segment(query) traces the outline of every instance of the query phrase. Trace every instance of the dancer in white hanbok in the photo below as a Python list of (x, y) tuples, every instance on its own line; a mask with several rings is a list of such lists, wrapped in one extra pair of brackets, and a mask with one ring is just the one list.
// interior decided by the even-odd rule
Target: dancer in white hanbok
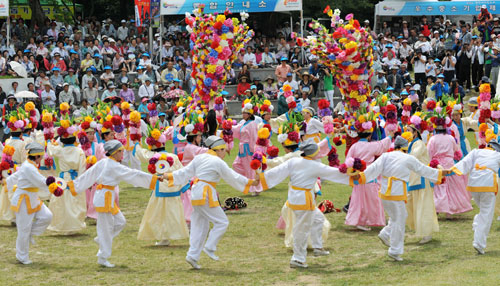
[(14, 174), (7, 178), (6, 183), (9, 191), (15, 191), (11, 202), (12, 204), (11, 209), (16, 212), (16, 222), (18, 234), (16, 242), (16, 257), (19, 262), (23, 264), (31, 264), (32, 262), (29, 257), (29, 248), (30, 244), (34, 244), (34, 236), (38, 236), (42, 234), (49, 225), (52, 219), (52, 213), (38, 197), (39, 190), (45, 189), (47, 192), (46, 178), (40, 174), (38, 167), (43, 157), (44, 151), (44, 147), (34, 141), (26, 146), (28, 156), (28, 160), (24, 162)]
[[(218, 243), (226, 231), (229, 222), (219, 203), (216, 188), (217, 183), (222, 179), (231, 186), (245, 194), (249, 192), (251, 185), (257, 185), (259, 181), (246, 178), (232, 170), (228, 166), (223, 160), (226, 154), (226, 143), (222, 138), (215, 136), (210, 136), (205, 140), (206, 146), (211, 149), (203, 154), (197, 156), (185, 167), (172, 173), (165, 174), (170, 186), (183, 186), (194, 177), (197, 178), (193, 184), (191, 194), (191, 200), (193, 207), (193, 211), (191, 219), (190, 247), (187, 253), (186, 260), (194, 269), (200, 269), (201, 267), (198, 263), (202, 251), (206, 253), (212, 260), (219, 260), (219, 257), (215, 255)], [(210, 231), (210, 223), (214, 225)]]
[(154, 190), (156, 185), (157, 180), (163, 181), (155, 175), (148, 174), (144, 172), (126, 167), (120, 163), (123, 158), (124, 148), (122, 144), (117, 140), (109, 140), (104, 145), (104, 149), (108, 158), (99, 161), (75, 180), (67, 182), (72, 194), (75, 194), (83, 192), (97, 182), (97, 190), (93, 198), (93, 202), (97, 212), (97, 236), (93, 240), (99, 244), (99, 250), (97, 254), (99, 264), (105, 267), (115, 267), (108, 260), (112, 252), (112, 246), (113, 240), (121, 231), (125, 227), (126, 221), (115, 201), (115, 188), (123, 181), (136, 186)]

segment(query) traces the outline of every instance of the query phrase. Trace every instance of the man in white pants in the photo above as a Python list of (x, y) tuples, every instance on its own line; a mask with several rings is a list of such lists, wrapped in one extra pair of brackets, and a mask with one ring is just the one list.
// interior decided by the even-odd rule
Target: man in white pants
[(487, 244), (487, 239), (494, 215), (495, 208), (496, 194), (498, 191), (498, 181), (497, 172), (500, 168), (500, 146), (494, 138), (488, 144), (489, 148), (483, 149), (474, 149), (451, 169), (458, 175), (468, 175), (468, 182), (467, 189), (471, 194), (479, 209), (479, 213), (475, 215), (473, 222), (473, 227), (474, 235), (473, 246), (479, 254), (483, 254)]
[(129, 168), (121, 164), (124, 152), (124, 146), (117, 140), (109, 140), (104, 145), (104, 149), (108, 158), (99, 161), (93, 166), (75, 180), (68, 182), (69, 189), (74, 196), (86, 190), (96, 183), (98, 184), (93, 202), (97, 213), (97, 236), (94, 240), (99, 246), (99, 250), (97, 254), (99, 265), (110, 268), (115, 267), (108, 260), (112, 253), (112, 246), (113, 240), (121, 231), (126, 226), (126, 221), (115, 201), (116, 197), (115, 188), (120, 183), (124, 181), (135, 186), (146, 188), (154, 190), (157, 180), (161, 181), (164, 179), (138, 170)]
[[(193, 206), (193, 212), (191, 216), (190, 247), (187, 253), (186, 260), (194, 269), (202, 269), (198, 263), (202, 251), (206, 253), (210, 258), (217, 261), (219, 257), (215, 255), (216, 248), (219, 241), (225, 233), (229, 223), (227, 217), (219, 204), (217, 192), (215, 188), (217, 183), (222, 179), (236, 189), (246, 194), (248, 193), (251, 185), (259, 185), (259, 180), (252, 180), (240, 175), (227, 166), (223, 159), (226, 154), (226, 143), (222, 138), (215, 136), (209, 136), (205, 142), (206, 146), (211, 149), (203, 154), (197, 155), (186, 167), (164, 175), (169, 182), (169, 186), (184, 186), (194, 177), (198, 178), (192, 186), (191, 195), (191, 202)], [(210, 223), (214, 225), (210, 231)]]
[(287, 178), (290, 177), (287, 205), (292, 210), (295, 217), (293, 229), (293, 255), (290, 262), (290, 268), (307, 268), (306, 260), (307, 254), (307, 239), (311, 236), (315, 256), (324, 256), (330, 253), (323, 249), (321, 233), (322, 223), (321, 214), (316, 206), (313, 190), (318, 178), (347, 185), (350, 181), (349, 176), (340, 172), (337, 168), (333, 168), (315, 160), (314, 159), (320, 150), (318, 145), (311, 140), (302, 143), (300, 147), (301, 154), (301, 158), (292, 158), (272, 169), (261, 174), (260, 178), (263, 189), (266, 190), (275, 186)]
[(394, 145), (395, 152), (385, 153), (370, 165), (364, 172), (359, 175), (360, 183), (370, 182), (380, 176), (382, 176), (380, 181), (381, 185), (380, 194), (384, 208), (389, 217), (388, 225), (381, 230), (378, 237), (385, 245), (389, 247), (388, 256), (397, 261), (404, 260), (401, 256), (404, 251), (404, 244), (405, 226), (407, 215), (405, 204), (407, 197), (407, 184), (412, 171), (434, 182), (440, 183), (443, 175), (451, 172), (446, 170), (433, 169), (423, 164), (414, 157), (410, 155), (406, 154), (408, 147), (408, 141), (399, 135), (395, 140)]
[(35, 141), (25, 146), (28, 151), (28, 158), (15, 173), (7, 178), (7, 189), (11, 192), (16, 184), (17, 187), (11, 201), (11, 208), (16, 214), (16, 222), (18, 234), (16, 242), (16, 258), (21, 263), (27, 265), (32, 263), (29, 257), (29, 245), (34, 243), (34, 236), (38, 236), (42, 234), (49, 225), (52, 219), (52, 214), (48, 207), (39, 199), (38, 194), (40, 189), (48, 190), (46, 183), (46, 178), (39, 173), (37, 165), (39, 166), (44, 154), (44, 147)]

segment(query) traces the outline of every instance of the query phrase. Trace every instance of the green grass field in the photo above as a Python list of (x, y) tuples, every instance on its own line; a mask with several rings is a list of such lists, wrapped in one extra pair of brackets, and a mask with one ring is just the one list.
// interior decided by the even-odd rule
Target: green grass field
[[(88, 220), (88, 227), (83, 233), (71, 236), (57, 236), (47, 232), (37, 239), (37, 245), (31, 247), (30, 257), (35, 263), (26, 267), (17, 263), (15, 257), (16, 229), (5, 223), (0, 225), (0, 285), (362, 285), (498, 285), (500, 274), (497, 268), (500, 260), (500, 223), (494, 220), (485, 255), (478, 256), (472, 246), (473, 235), (471, 225), (473, 216), (478, 210), (455, 216), (453, 220), (447, 220), (440, 216), (440, 232), (435, 234), (433, 241), (425, 245), (418, 245), (419, 238), (407, 231), (404, 259), (400, 264), (387, 257), (387, 248), (376, 238), (380, 228), (374, 228), (369, 232), (361, 232), (344, 225), (345, 213), (332, 213), (325, 215), (333, 226), (324, 245), (331, 252), (330, 256), (318, 258), (308, 257), (309, 270), (290, 270), (289, 263), (292, 251), (284, 247), (282, 231), (275, 228), (281, 208), (287, 197), (287, 181), (277, 187), (265, 192), (259, 197), (243, 196), (249, 206), (244, 210), (228, 213), (230, 224), (227, 232), (221, 241), (217, 253), (222, 261), (214, 262), (203, 254), (200, 263), (204, 269), (195, 272), (185, 261), (189, 240), (175, 241), (169, 247), (156, 247), (153, 242), (138, 241), (136, 237), (139, 225), (150, 195), (150, 191), (123, 185), (120, 196), (120, 206), (127, 220), (127, 227), (114, 241), (113, 254), (110, 261), (118, 266), (113, 269), (105, 269), (98, 266), (96, 256), (97, 246), (92, 239), (96, 235), (95, 222)], [(351, 191), (349, 187), (331, 183), (324, 183), (322, 199), (331, 199), (339, 209), (347, 202)], [(242, 195), (222, 181), (217, 187), (222, 201), (227, 197)], [(236, 154), (234, 150), (226, 160), (230, 165)], [(344, 148), (340, 148), (339, 153), (343, 159)]]

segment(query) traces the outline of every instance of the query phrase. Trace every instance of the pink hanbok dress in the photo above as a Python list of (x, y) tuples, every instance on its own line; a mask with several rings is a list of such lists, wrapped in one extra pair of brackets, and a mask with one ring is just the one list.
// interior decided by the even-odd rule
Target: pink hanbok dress
[(173, 127), (167, 128), (164, 134), (166, 136), (167, 140), (172, 140), (173, 142), (173, 149), (172, 154), (173, 152), (176, 156), (184, 152), (184, 149), (187, 144), (188, 143), (184, 140), (179, 140), (177, 136), (178, 132), (177, 128)]
[[(189, 143), (187, 143), (183, 151), (183, 158), (181, 162), (183, 166), (187, 165), (193, 160), (196, 155), (202, 154), (207, 152), (209, 148), (202, 147)], [(190, 184), (188, 184), (181, 189), (181, 199), (183, 206), (185, 219), (187, 223), (190, 223), (190, 219), (193, 209), (191, 202), (191, 191)]]
[[(234, 138), (239, 138), (239, 152), (232, 165), (233, 169), (238, 173), (250, 179), (255, 179), (255, 171), (250, 167), (250, 163), (252, 159), (252, 156), (255, 151), (256, 140), (258, 139), (258, 123), (253, 120), (249, 120), (241, 123), (232, 127), (233, 134)], [(261, 185), (257, 186), (251, 186), (250, 191), (253, 193), (262, 191), (262, 186)]]
[[(379, 194), (380, 184), (377, 182), (369, 182), (363, 185), (354, 185), (348, 212), (345, 221), (345, 225), (358, 226), (385, 226), (385, 219), (383, 206)], [(381, 155), (389, 149), (391, 145), (391, 139), (387, 137), (381, 141), (369, 142), (365, 139), (361, 139), (352, 145), (347, 154), (345, 159), (352, 158), (359, 158), (365, 161), (367, 166), (374, 162), (375, 158)]]
[[(87, 217), (95, 219), (97, 219), (97, 213), (93, 204), (93, 200), (97, 185), (93, 184), (92, 188), (86, 190), (87, 215)], [(96, 156), (96, 157), (98, 161), (106, 157), (105, 154), (104, 148), (102, 143), (100, 143), (92, 142), (91, 148), (84, 150), (86, 156)], [(117, 195), (116, 198), (116, 203), (118, 203), (118, 193), (116, 189), (115, 191)]]
[[(434, 185), (434, 197), (436, 212), (440, 213), (455, 214), (467, 212), (472, 210), (471, 199), (471, 195), (466, 189), (467, 182), (465, 176), (460, 176), (454, 175), (452, 176), (448, 176), (443, 184), (438, 185)], [(429, 154), (431, 160), (437, 159), (440, 165), (446, 170), (454, 166), (454, 152), (461, 149), (453, 136), (445, 134), (436, 134), (430, 138), (427, 146)]]

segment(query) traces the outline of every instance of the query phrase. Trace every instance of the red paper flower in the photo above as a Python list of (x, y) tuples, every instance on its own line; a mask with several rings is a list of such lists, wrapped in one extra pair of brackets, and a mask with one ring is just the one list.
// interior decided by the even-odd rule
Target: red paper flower
[(428, 110), (434, 110), (436, 107), (436, 102), (434, 101), (429, 101), (426, 106)]
[(172, 157), (168, 156), (167, 159), (168, 164), (169, 162), (169, 166), (172, 166), (174, 163), (174, 159)]
[(429, 166), (432, 168), (437, 168), (439, 164), (439, 161), (436, 159), (432, 159), (430, 162)]
[(261, 166), (261, 162), (259, 160), (255, 159), (250, 162), (250, 167), (254, 170), (256, 170), (260, 168)]
[(81, 125), (81, 129), (86, 130), (86, 129), (90, 128), (90, 123), (86, 121), (84, 121)]
[(0, 170), (8, 170), (10, 168), (10, 164), (8, 162), (4, 161), (3, 160), (0, 164)]
[(338, 169), (339, 169), (340, 172), (345, 174), (346, 172), (347, 174), (347, 165), (344, 163), (340, 165)]
[(289, 109), (293, 109), (297, 107), (295, 106), (297, 106), (295, 101), (291, 101), (293, 102), (288, 103), (288, 107)]
[(273, 158), (278, 156), (279, 152), (279, 149), (277, 147), (273, 146), (269, 146), (267, 149), (267, 153), (269, 157), (273, 157)]
[(156, 174), (156, 169), (155, 165), (151, 164), (149, 164), (148, 167), (148, 171), (153, 174)]

